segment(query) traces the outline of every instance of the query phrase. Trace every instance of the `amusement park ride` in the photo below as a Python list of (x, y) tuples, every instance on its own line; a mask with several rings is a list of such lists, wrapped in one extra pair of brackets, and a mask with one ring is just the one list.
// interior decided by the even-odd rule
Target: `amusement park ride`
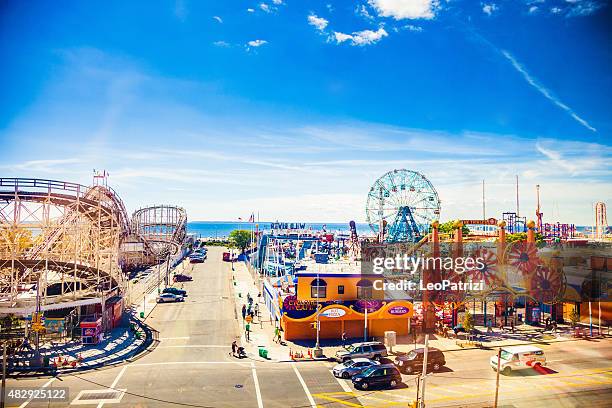
[(85, 186), (74, 183), (42, 179), (0, 178), (0, 312), (24, 316), (37, 312), (100, 304), (110, 297), (125, 294), (127, 281), (125, 271), (125, 243), (132, 239), (142, 244), (140, 254), (153, 263), (161, 257), (177, 253), (184, 239), (187, 218), (184, 209), (171, 206), (155, 206), (137, 210), (130, 221), (122, 200), (114, 190), (107, 185), (107, 173), (95, 173), (93, 186)]
[(373, 232), (377, 233), (381, 242), (418, 242), (427, 234), (431, 223), (439, 219), (440, 211), (440, 201), (437, 193), (430, 181), (421, 174), (410, 170), (401, 169), (388, 172), (378, 179), (370, 189), (367, 200), (366, 209), (367, 220)]

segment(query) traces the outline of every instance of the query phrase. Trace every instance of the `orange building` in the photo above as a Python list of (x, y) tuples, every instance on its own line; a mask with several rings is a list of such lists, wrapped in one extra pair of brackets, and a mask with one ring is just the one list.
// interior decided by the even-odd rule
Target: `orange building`
[(367, 310), (367, 336), (383, 337), (385, 331), (395, 331), (398, 336), (409, 334), (410, 320), (414, 312), (413, 303), (403, 300), (384, 300), (384, 291), (375, 289), (374, 281), (383, 279), (380, 275), (367, 275), (356, 273), (329, 272), (323, 273), (315, 273), (297, 272), (296, 296), (290, 295), (283, 298), (280, 306), (282, 313), (281, 324), (284, 331), (284, 336), (287, 340), (316, 339), (316, 330), (317, 314), (320, 326), (319, 338), (338, 339), (345, 333), (347, 338), (364, 336), (365, 319)]

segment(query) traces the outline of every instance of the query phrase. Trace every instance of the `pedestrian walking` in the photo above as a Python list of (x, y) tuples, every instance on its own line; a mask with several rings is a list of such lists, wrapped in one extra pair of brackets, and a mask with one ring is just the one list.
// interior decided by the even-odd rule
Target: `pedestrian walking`
[(255, 304), (255, 314), (258, 318), (259, 316), (259, 304), (257, 304), (259, 303)]
[(343, 349), (345, 347), (346, 339), (346, 332), (343, 332), (341, 337), (342, 341), (342, 345)]
[(276, 326), (275, 329), (275, 333), (273, 341), (276, 342), (280, 342), (280, 331), (278, 326)]
[(236, 356), (237, 346), (238, 348), (237, 343), (235, 339), (232, 343), (232, 356)]
[(243, 321), (246, 317), (247, 311), (246, 305), (243, 304), (242, 309), (242, 313)]
[(245, 328), (245, 335), (246, 341), (250, 341), (250, 324), (247, 324)]

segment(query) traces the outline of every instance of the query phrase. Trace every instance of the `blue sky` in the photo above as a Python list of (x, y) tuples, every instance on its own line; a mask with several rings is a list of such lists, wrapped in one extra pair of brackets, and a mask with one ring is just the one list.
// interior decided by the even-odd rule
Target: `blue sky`
[(611, 8), (607, 2), (592, 0), (437, 1), (425, 0), (303, 1), (284, 0), (212, 2), (182, 0), (147, 2), (41, 2), (3, 1), (0, 6), (0, 173), (4, 177), (37, 177), (91, 183), (92, 168), (109, 170), (109, 183), (119, 191), (129, 210), (153, 203), (176, 203), (186, 207), (191, 219), (234, 220), (258, 210), (262, 218), (313, 221), (365, 220), (365, 196), (376, 178), (391, 169), (406, 168), (420, 171), (432, 181), (442, 200), (442, 219), (473, 218), (481, 214), (480, 185), (486, 179), (488, 216), (514, 209), (514, 175), (521, 177), (521, 209), (533, 215), (536, 184), (540, 184), (545, 220), (592, 224), (594, 201), (612, 201), (612, 104)]

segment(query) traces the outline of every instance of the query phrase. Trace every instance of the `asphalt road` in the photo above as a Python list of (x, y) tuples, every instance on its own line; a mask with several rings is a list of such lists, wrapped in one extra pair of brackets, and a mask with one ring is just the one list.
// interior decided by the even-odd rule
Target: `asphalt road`
[[(236, 359), (230, 356), (231, 341), (239, 336), (239, 326), (236, 317), (231, 284), (231, 265), (221, 261), (222, 249), (211, 246), (206, 263), (194, 265), (192, 282), (178, 284), (188, 290), (189, 295), (184, 303), (157, 305), (146, 321), (160, 332), (160, 343), (152, 352), (128, 364), (92, 372), (49, 379), (8, 380), (7, 387), (69, 387), (69, 402), (55, 403), (32, 401), (22, 407), (83, 405), (93, 407), (111, 406), (140, 407), (313, 407), (406, 406), (416, 395), (415, 376), (404, 376), (404, 385), (394, 390), (355, 391), (348, 381), (334, 378), (330, 372), (331, 362), (278, 363)], [(607, 340), (589, 342), (575, 341), (544, 346), (551, 369), (544, 372), (528, 371), (501, 378), (499, 406), (534, 407), (610, 406), (612, 398), (612, 342)], [(428, 377), (426, 391), (427, 406), (492, 406), (495, 388), (495, 374), (488, 364), (488, 359), (495, 352), (483, 350), (468, 350), (446, 353), (447, 368)]]

